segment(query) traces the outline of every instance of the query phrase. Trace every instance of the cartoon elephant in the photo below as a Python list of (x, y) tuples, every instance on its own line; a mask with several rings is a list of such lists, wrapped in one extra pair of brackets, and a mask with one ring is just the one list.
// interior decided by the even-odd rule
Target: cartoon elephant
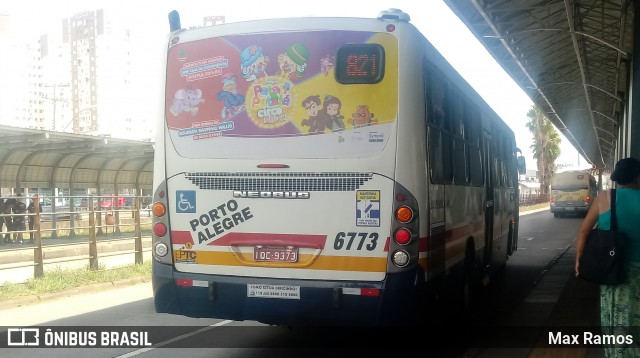
[(194, 117), (198, 111), (198, 105), (206, 101), (200, 97), (202, 97), (202, 91), (199, 89), (179, 89), (175, 94), (170, 110), (173, 115), (176, 116), (183, 112), (190, 112)]

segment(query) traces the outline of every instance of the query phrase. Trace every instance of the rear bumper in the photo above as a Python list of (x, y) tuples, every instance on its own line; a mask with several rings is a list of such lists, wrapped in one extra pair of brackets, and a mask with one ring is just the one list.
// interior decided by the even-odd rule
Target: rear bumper
[(589, 207), (582, 206), (570, 207), (563, 207), (551, 206), (550, 209), (551, 213), (561, 213), (565, 214), (576, 213), (586, 213), (589, 211)]
[[(345, 325), (368, 326), (411, 324), (418, 317), (416, 302), (423, 302), (420, 293), (425, 287), (416, 287), (416, 271), (390, 275), (385, 281), (366, 284), (353, 282), (308, 280), (266, 279), (262, 278), (219, 276), (176, 272), (171, 266), (154, 262), (152, 280), (156, 312), (174, 314), (200, 318), (203, 317), (236, 320), (252, 320), (268, 324), (297, 326), (304, 325)], [(300, 286), (300, 299), (248, 297), (248, 284), (263, 284), (293, 286)], [(195, 280), (205, 283), (201, 286), (186, 286), (177, 284), (178, 280)]]

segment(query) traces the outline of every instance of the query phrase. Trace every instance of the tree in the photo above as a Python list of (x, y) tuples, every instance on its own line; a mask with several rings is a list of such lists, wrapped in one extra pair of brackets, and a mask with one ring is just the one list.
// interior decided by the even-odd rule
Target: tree
[(535, 105), (526, 113), (529, 120), (526, 125), (533, 136), (533, 143), (530, 147), (533, 152), (533, 158), (536, 159), (538, 171), (537, 175), (540, 182), (540, 189), (542, 194), (548, 194), (551, 177), (555, 170), (555, 161), (559, 156), (561, 152), (560, 147), (561, 138), (553, 125), (539, 108)]

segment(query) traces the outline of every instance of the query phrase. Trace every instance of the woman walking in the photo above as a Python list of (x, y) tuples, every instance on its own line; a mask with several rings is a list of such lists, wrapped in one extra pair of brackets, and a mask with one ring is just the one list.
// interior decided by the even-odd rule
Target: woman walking
[[(602, 334), (633, 338), (633, 345), (604, 345), (606, 358), (619, 357), (640, 357), (640, 346), (637, 342), (640, 338), (640, 279), (640, 224), (640, 161), (634, 158), (626, 158), (617, 162), (610, 179), (616, 183), (616, 218), (619, 231), (626, 233), (628, 238), (625, 243), (625, 253), (624, 257), (627, 282), (617, 285), (600, 285), (600, 314)], [(596, 198), (581, 226), (577, 238), (575, 272), (579, 276), (579, 261), (583, 251), (587, 236), (597, 222), (599, 228), (606, 230), (610, 229), (611, 217), (610, 207), (611, 197), (611, 191), (607, 190)]]

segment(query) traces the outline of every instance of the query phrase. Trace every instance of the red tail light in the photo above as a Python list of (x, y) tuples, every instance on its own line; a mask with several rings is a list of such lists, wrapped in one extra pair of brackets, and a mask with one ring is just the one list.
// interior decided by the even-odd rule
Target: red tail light
[(406, 245), (410, 243), (412, 238), (412, 236), (411, 232), (407, 229), (403, 227), (402, 227), (397, 230), (396, 231), (394, 235), (394, 239), (398, 244), (402, 245)]
[(554, 202), (554, 198), (551, 198), (550, 200), (550, 204), (553, 205), (555, 201)]
[(589, 204), (591, 200), (590, 196), (587, 196), (585, 200), (586, 203)]
[(165, 224), (160, 222), (156, 223), (155, 223), (153, 227), (153, 231), (156, 236), (161, 237), (165, 236), (167, 232), (167, 228)]

